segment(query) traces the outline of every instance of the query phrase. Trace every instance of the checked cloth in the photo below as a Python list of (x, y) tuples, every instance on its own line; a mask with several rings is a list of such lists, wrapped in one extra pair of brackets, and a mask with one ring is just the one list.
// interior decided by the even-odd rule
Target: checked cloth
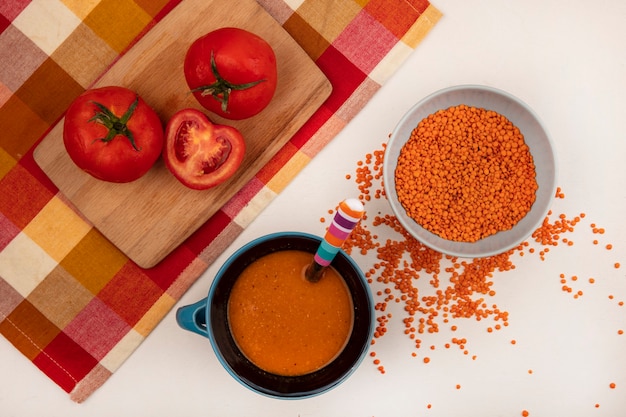
[(116, 248), (79, 214), (33, 161), (33, 149), (62, 116), (72, 100), (88, 88), (108, 67), (182, 0), (11, 0), (0, 2), (0, 333), (76, 402), (83, 402), (115, 372), (211, 263), (283, 188), (358, 112), (407, 57), (442, 16), (427, 0), (257, 0), (300, 45), (328, 77), (334, 90), (325, 103), (264, 168), (254, 178), (264, 186), (245, 187), (183, 244), (152, 269), (141, 269)]

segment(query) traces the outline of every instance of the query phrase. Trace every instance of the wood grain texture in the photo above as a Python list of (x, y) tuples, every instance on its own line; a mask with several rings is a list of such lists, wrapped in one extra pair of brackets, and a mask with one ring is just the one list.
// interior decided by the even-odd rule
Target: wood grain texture
[(37, 163), (72, 204), (107, 238), (139, 266), (149, 268), (157, 264), (214, 214), (264, 166), (321, 105), (330, 94), (332, 87), (326, 77), (300, 47), (270, 15), (253, 0), (238, 0), (236, 13), (230, 0), (184, 0), (123, 56), (96, 82), (94, 86), (120, 85), (134, 90), (155, 109), (164, 123), (178, 110), (191, 107), (205, 111), (188, 91), (183, 72), (184, 57), (187, 49), (194, 40), (214, 29), (227, 26), (244, 28), (264, 38), (275, 50), (278, 66), (278, 83), (275, 95), (269, 106), (256, 116), (242, 121), (227, 121), (207, 112), (214, 122), (233, 125), (242, 132), (247, 144), (246, 156), (237, 173), (225, 183), (209, 190), (197, 191), (184, 187), (168, 172), (161, 158), (145, 176), (131, 183), (117, 184), (100, 181), (78, 169), (65, 151), (62, 138), (63, 119), (55, 126), (36, 148), (34, 156)]

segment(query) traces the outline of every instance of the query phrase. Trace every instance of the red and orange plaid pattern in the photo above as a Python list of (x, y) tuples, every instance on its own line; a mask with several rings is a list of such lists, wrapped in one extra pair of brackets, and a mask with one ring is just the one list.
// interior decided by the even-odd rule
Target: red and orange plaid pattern
[(426, 0), (257, 0), (294, 37), (329, 78), (333, 86), (333, 94), (296, 135), (235, 197), (183, 244), (153, 269), (141, 269), (114, 247), (68, 203), (33, 161), (32, 151), (44, 134), (58, 121), (72, 100), (86, 89), (128, 48), (182, 0), (102, 0), (86, 2), (78, 0), (15, 0), (0, 3), (0, 333), (76, 401), (83, 401), (109, 378), (173, 306), (183, 293), (286, 184), (345, 126), (426, 35), (440, 17), (439, 11)]

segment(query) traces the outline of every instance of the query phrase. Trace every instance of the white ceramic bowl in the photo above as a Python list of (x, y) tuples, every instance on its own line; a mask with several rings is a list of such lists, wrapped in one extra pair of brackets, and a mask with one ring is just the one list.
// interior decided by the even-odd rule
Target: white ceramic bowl
[[(515, 97), (503, 91), (489, 87), (476, 85), (463, 85), (448, 88), (435, 92), (419, 102), (408, 111), (399, 122), (392, 134), (386, 148), (383, 169), (383, 179), (388, 200), (395, 215), (404, 228), (414, 237), (427, 246), (442, 253), (463, 258), (481, 258), (505, 252), (517, 246), (524, 241), (540, 226), (548, 212), (555, 196), (557, 167), (555, 154), (552, 142), (545, 128), (535, 113), (524, 103)], [(439, 110), (460, 104), (492, 110), (504, 116), (520, 129), (534, 160), (538, 188), (536, 192), (536, 199), (530, 211), (510, 230), (502, 231), (474, 242), (460, 242), (443, 239), (420, 226), (417, 222), (408, 216), (398, 200), (394, 174), (401, 149), (410, 136), (412, 131), (422, 119)]]

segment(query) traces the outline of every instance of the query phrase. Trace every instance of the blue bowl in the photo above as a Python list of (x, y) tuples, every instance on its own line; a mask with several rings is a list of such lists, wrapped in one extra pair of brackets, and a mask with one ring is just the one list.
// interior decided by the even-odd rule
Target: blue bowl
[(207, 297), (193, 304), (179, 308), (176, 316), (178, 324), (184, 329), (201, 335), (209, 339), (217, 357), (223, 366), (235, 379), (248, 388), (256, 392), (273, 398), (292, 399), (300, 399), (314, 396), (324, 393), (338, 385), (350, 376), (364, 359), (372, 338), (374, 327), (374, 312), (372, 295), (368, 284), (361, 270), (351, 257), (341, 250), (331, 264), (345, 280), (352, 297), (354, 322), (350, 338), (341, 353), (331, 362), (319, 370), (301, 376), (285, 376), (273, 374), (263, 370), (247, 359), (238, 347), (230, 331), (227, 312), (228, 301), (233, 285), (243, 270), (257, 259), (273, 252), (284, 250), (299, 250), (315, 253), (321, 241), (317, 236), (296, 232), (281, 232), (261, 237), (247, 244), (235, 252), (219, 270), (211, 286)]

